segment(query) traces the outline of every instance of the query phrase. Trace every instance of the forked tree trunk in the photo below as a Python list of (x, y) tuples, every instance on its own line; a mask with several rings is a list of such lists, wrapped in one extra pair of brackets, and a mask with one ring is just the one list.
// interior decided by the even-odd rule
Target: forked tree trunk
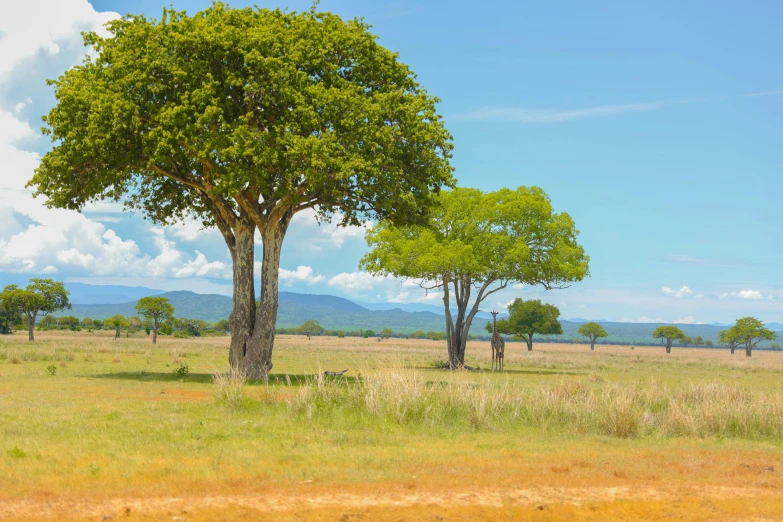
[(233, 265), (233, 308), (229, 318), (232, 334), (229, 357), (232, 371), (241, 373), (251, 379), (268, 379), (272, 366), (272, 355), (278, 304), (278, 279), (281, 250), (286, 228), (285, 224), (262, 231), (263, 253), (260, 278), (261, 282), (261, 298), (257, 306), (255, 299), (254, 270), (254, 227), (250, 226), (237, 227), (234, 231), (235, 244), (232, 250)]

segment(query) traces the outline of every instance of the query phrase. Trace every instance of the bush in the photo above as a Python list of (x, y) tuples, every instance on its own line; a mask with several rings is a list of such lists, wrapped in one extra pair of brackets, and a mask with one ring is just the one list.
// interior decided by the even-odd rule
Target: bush
[(178, 330), (173, 333), (173, 337), (179, 339), (191, 338), (192, 337), (188, 331), (186, 330)]
[(188, 366), (183, 364), (177, 368), (173, 371), (174, 374), (180, 377), (186, 377), (189, 373), (189, 368)]

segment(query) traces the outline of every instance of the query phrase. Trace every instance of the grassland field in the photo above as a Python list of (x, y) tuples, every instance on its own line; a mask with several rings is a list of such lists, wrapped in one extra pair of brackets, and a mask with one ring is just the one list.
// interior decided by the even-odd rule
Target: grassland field
[[(529, 353), (523, 344), (507, 345), (505, 372), (491, 372), (489, 342), (469, 342), (466, 363), (484, 369), (476, 372), (451, 372), (434, 368), (447, 355), (443, 341), (277, 336), (271, 382), (244, 382), (219, 377), (227, 368), (228, 338), (160, 339), (155, 347), (145, 334), (113, 340), (109, 332), (39, 332), (33, 344), (22, 334), (0, 337), (0, 520), (478, 520), (783, 520), (783, 352), (758, 352), (748, 359), (741, 350), (674, 349), (670, 356), (657, 347), (600, 346), (539, 344)], [(344, 378), (320, 378), (321, 371), (350, 369)]]

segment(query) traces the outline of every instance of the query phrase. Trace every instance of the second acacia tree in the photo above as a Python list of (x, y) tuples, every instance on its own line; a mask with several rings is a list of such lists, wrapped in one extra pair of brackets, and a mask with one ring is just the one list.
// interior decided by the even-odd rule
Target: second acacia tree
[(368, 232), (367, 240), (372, 250), (362, 259), (362, 267), (374, 274), (395, 276), (419, 281), (422, 287), (442, 293), (446, 319), (446, 332), (450, 366), (453, 370), (465, 365), (465, 350), (470, 328), (482, 302), (491, 295), (513, 284), (539, 285), (547, 289), (561, 288), (587, 277), (589, 258), (577, 241), (578, 232), (572, 219), (567, 213), (555, 213), (547, 195), (539, 187), (520, 187), (486, 193), (476, 189), (462, 188), (442, 192), (439, 198), (440, 205), (425, 226), (396, 226), (390, 222), (383, 222)]

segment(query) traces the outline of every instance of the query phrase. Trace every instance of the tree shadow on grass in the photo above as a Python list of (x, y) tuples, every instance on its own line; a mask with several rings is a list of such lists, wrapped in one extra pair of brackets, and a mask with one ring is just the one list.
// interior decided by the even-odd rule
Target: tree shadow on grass
[[(529, 368), (496, 370), (494, 371), (488, 368), (480, 368), (476, 370), (465, 372), (469, 375), (503, 375), (507, 374), (516, 375), (585, 375), (584, 372), (568, 370), (554, 369), (547, 369)], [(429, 366), (422, 366), (415, 369), (433, 372), (450, 372), (451, 370)]]
[[(83, 375), (81, 377), (145, 382), (181, 382), (211, 384), (213, 380), (213, 373), (190, 373), (185, 376), (181, 376), (172, 372), (155, 372), (141, 371), (139, 372), (117, 372), (93, 375)], [(317, 376), (313, 374), (271, 374), (268, 383), (273, 386), (301, 386), (315, 380)], [(325, 382), (345, 384), (354, 383), (359, 380), (352, 376), (339, 376), (337, 377), (324, 377)], [(246, 384), (253, 386), (268, 384), (260, 380), (251, 380)]]

